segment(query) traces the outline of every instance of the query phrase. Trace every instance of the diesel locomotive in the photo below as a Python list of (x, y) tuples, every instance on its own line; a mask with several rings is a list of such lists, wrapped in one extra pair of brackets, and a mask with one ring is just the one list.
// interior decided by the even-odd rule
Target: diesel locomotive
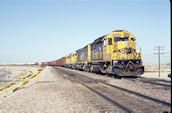
[[(109, 34), (103, 36), (98, 38), (91, 43), (82, 48), (77, 50), (58, 60), (50, 62), (43, 62), (42, 65), (56, 65), (63, 66), (75, 69), (88, 71), (89, 72), (100, 73), (107, 74), (111, 74), (121, 76), (133, 76), (140, 75), (144, 73), (144, 68), (141, 57), (141, 48), (139, 52), (136, 52), (136, 39), (134, 35), (133, 35), (129, 32), (125, 30), (115, 30)], [(59, 64), (58, 62), (64, 62)]]

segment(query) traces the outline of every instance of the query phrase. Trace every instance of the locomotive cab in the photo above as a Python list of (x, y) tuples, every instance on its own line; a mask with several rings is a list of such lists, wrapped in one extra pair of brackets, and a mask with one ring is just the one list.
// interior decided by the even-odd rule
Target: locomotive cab
[(113, 40), (111, 47), (112, 45), (111, 55), (111, 59), (112, 71), (116, 74), (122, 76), (132, 76), (139, 75), (143, 74), (144, 70), (144, 67), (142, 65), (141, 56), (141, 52), (136, 52), (136, 40), (135, 36), (131, 34), (131, 33), (124, 30), (117, 30), (112, 33), (112, 42)]
[(75, 50), (73, 53), (72, 51), (71, 58), (71, 68), (75, 69), (75, 64), (77, 60), (77, 54)]

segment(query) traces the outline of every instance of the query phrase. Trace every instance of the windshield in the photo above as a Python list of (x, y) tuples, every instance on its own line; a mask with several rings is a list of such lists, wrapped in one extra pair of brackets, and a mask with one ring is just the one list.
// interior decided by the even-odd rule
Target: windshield
[(114, 38), (114, 42), (123, 41), (128, 41), (128, 38)]
[(131, 38), (131, 42), (134, 42), (136, 40), (133, 38)]

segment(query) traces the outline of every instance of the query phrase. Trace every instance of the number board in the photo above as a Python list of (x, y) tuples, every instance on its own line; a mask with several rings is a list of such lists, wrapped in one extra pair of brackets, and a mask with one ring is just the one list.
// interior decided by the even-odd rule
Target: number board
[(121, 37), (121, 34), (114, 34), (114, 37)]
[(130, 35), (128, 34), (124, 34), (124, 37), (130, 37)]

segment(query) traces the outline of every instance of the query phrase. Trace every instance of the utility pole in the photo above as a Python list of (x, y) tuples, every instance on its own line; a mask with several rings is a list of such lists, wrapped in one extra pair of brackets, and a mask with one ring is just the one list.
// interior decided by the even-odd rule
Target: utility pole
[(162, 46), (155, 46), (155, 50), (158, 50), (158, 53), (154, 53), (154, 54), (158, 54), (158, 59), (159, 71), (159, 78), (160, 76), (160, 54), (164, 54), (165, 53), (161, 53), (161, 49), (162, 50), (165, 48)]

